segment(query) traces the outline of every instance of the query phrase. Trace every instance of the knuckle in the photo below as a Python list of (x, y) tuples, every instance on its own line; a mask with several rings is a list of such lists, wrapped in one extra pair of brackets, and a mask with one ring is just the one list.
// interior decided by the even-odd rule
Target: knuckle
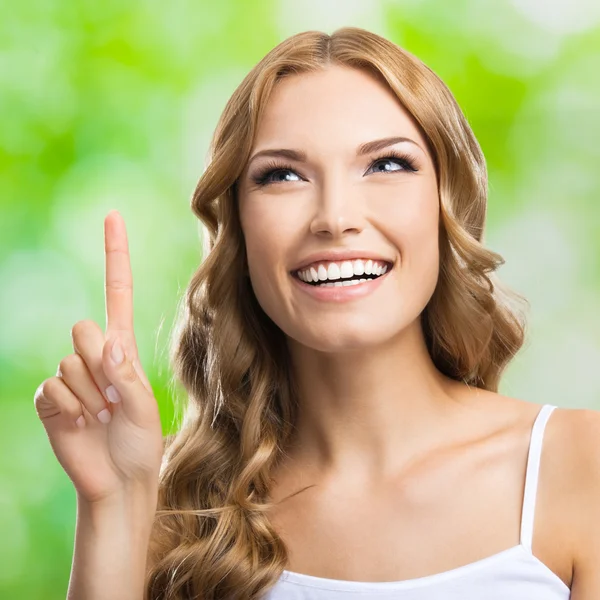
[(121, 374), (122, 379), (127, 383), (134, 383), (137, 379), (137, 374), (131, 362), (127, 362), (123, 367)]
[(69, 375), (80, 370), (83, 360), (79, 354), (74, 353), (65, 357), (60, 361), (59, 366), (59, 372), (65, 375)]
[(60, 381), (58, 377), (52, 377), (43, 381), (37, 389), (35, 395), (35, 400), (36, 404), (39, 403), (42, 398), (55, 398), (58, 394), (61, 389), (63, 384)]
[(83, 336), (93, 328), (98, 328), (98, 325), (93, 320), (89, 319), (85, 319), (79, 321), (75, 323), (71, 330), (71, 337), (72, 339)]
[(130, 292), (132, 288), (131, 283), (123, 280), (116, 280), (114, 279), (106, 284), (106, 288), (116, 292)]
[(82, 406), (78, 399), (67, 393), (67, 388), (65, 383), (60, 377), (53, 377), (44, 381), (38, 387), (34, 396), (34, 404), (37, 415), (43, 421), (48, 418), (63, 414), (68, 415), (75, 420), (82, 412)]

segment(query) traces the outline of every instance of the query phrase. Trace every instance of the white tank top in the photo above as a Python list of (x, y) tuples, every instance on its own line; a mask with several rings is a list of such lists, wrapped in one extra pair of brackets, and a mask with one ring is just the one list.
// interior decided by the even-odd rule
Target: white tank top
[(556, 406), (544, 404), (538, 414), (532, 429), (526, 471), (520, 535), (520, 544), (472, 563), (436, 574), (407, 580), (387, 582), (364, 582), (323, 578), (284, 570), (279, 580), (266, 594), (265, 600), (340, 600), (344, 599), (411, 600), (482, 600), (564, 600), (570, 598), (570, 589), (553, 571), (532, 554), (532, 540), (536, 494), (543, 435), (548, 418)]

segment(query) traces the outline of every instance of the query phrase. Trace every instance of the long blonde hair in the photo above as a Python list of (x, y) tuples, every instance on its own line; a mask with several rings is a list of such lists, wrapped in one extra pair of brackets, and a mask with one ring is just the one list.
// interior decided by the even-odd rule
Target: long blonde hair
[(194, 191), (191, 208), (204, 225), (206, 255), (191, 280), (180, 308), (170, 356), (175, 380), (181, 382), (188, 398), (180, 430), (169, 440), (160, 479), (159, 503), (151, 539), (146, 586), (147, 598), (152, 600), (199, 599), (260, 599), (276, 581), (287, 564), (287, 549), (268, 520), (270, 473), (284, 454), (297, 411), (298, 396), (290, 367), (284, 335), (259, 307), (246, 274), (245, 248), (237, 206), (237, 181), (248, 159), (260, 119), (276, 82), (285, 77), (339, 65), (365, 70), (386, 82), (415, 120), (429, 146), (437, 176), (441, 217), (439, 231), (440, 265), (438, 284), (420, 319), (434, 365), (447, 376), (487, 390), (497, 391), (502, 371), (524, 342), (525, 318), (515, 302), (525, 298), (499, 285), (494, 272), (505, 260), (481, 244), (486, 215), (487, 175), (485, 160), (474, 134), (447, 86), (433, 71), (410, 53), (378, 35), (356, 27), (342, 27), (330, 35), (317, 31), (302, 32), (281, 42), (252, 69), (230, 98), (217, 125), (210, 149), (210, 160)]

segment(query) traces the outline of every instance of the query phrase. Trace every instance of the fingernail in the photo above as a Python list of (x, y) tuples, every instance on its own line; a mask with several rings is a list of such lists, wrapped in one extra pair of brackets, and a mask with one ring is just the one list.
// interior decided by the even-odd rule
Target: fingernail
[(99, 421), (105, 424), (109, 423), (111, 419), (111, 415), (110, 411), (107, 410), (109, 409), (104, 409), (98, 413), (97, 417)]
[(106, 388), (105, 392), (108, 399), (111, 403), (117, 403), (121, 401), (121, 398), (119, 393), (113, 385), (111, 385)]
[(124, 357), (124, 352), (121, 344), (118, 338), (116, 338), (113, 344), (111, 351), (111, 358), (115, 364), (119, 364), (123, 361)]
[(82, 428), (85, 426), (85, 419), (83, 415), (81, 415), (76, 421), (76, 423), (77, 427)]

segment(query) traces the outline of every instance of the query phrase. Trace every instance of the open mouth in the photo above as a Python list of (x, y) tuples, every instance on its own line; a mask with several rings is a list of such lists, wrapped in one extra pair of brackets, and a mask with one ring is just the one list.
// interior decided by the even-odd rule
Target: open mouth
[(357, 285), (383, 276), (390, 272), (393, 267), (393, 263), (385, 262), (383, 271), (379, 274), (373, 273), (354, 274), (350, 277), (340, 277), (336, 279), (330, 279), (328, 276), (326, 279), (315, 281), (309, 281), (301, 278), (299, 271), (292, 272), (293, 276), (308, 285), (311, 285), (317, 287), (325, 287), (344, 286)]

